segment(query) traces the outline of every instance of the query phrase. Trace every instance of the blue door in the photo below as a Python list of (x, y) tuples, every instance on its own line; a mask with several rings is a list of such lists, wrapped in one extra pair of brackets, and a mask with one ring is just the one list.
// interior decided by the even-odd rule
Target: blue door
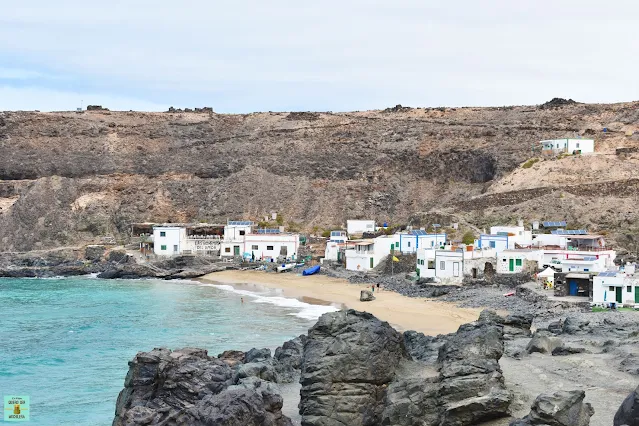
[(577, 281), (574, 280), (570, 280), (569, 283), (569, 294), (572, 296), (577, 296), (578, 292), (578, 286)]

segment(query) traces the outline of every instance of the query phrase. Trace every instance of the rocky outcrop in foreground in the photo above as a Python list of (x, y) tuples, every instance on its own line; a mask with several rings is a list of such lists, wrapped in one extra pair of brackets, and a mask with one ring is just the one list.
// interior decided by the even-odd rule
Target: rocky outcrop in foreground
[(614, 422), (613, 426), (630, 426), (639, 425), (639, 386), (635, 390), (628, 395), (614, 416)]
[(546, 426), (588, 426), (594, 411), (591, 405), (583, 402), (585, 395), (584, 391), (574, 390), (576, 391), (561, 391), (551, 394), (542, 394), (537, 397), (532, 405), (530, 414), (523, 418), (511, 422), (509, 426), (531, 426), (535, 425)]

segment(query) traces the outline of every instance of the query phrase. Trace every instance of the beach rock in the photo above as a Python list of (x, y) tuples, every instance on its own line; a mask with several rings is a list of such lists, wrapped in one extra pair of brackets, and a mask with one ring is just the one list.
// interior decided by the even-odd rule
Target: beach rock
[(412, 330), (404, 332), (404, 342), (407, 352), (413, 360), (421, 361), (430, 364), (435, 364), (438, 359), (440, 349), (446, 341), (446, 335), (439, 335), (435, 337), (431, 336), (427, 336), (421, 333)]
[(235, 367), (236, 365), (241, 364), (245, 362), (245, 353), (241, 351), (233, 350), (228, 350), (218, 355), (217, 358), (224, 362), (231, 367)]
[(624, 356), (623, 360), (620, 363), (620, 370), (634, 375), (639, 375), (639, 357), (635, 354), (631, 353)]
[(550, 354), (557, 348), (562, 346), (561, 340), (557, 338), (548, 336), (544, 334), (539, 331), (536, 331), (526, 348), (526, 352), (530, 354), (536, 352), (546, 354)]
[(360, 295), (360, 301), (365, 301), (363, 302), (372, 301), (376, 299), (374, 295), (371, 291), (367, 290), (361, 290)]
[(102, 245), (90, 245), (85, 248), (85, 256), (84, 254), (85, 259), (95, 262), (102, 260), (106, 251), (106, 247)]
[(253, 348), (245, 353), (245, 363), (262, 362), (271, 359), (271, 350), (267, 348), (257, 349), (258, 348)]
[(242, 379), (254, 377), (273, 382), (278, 382), (278, 375), (272, 360), (267, 360), (269, 361), (256, 362), (241, 364), (236, 367), (237, 379)]
[(590, 417), (594, 414), (594, 410), (589, 403), (582, 403), (586, 392), (579, 390), (572, 391), (561, 391), (550, 394), (542, 394), (537, 397), (533, 403), (529, 414), (522, 419), (515, 420), (510, 423), (510, 426), (530, 426), (534, 425), (559, 426), (588, 426), (590, 423)]
[(639, 425), (639, 387), (638, 387), (626, 397), (617, 411), (614, 417), (613, 426), (625, 426), (623, 425), (632, 426)]
[(559, 320), (549, 323), (548, 328), (547, 326), (548, 331), (556, 335), (559, 335), (563, 333), (563, 324), (562, 320)]
[(552, 356), (564, 356), (574, 354), (585, 353), (587, 349), (580, 347), (573, 347), (561, 345), (557, 347), (552, 350)]
[(480, 313), (479, 321), (488, 322), (492, 322), (503, 326), (503, 330), (504, 338), (509, 339), (520, 337), (530, 337), (531, 333), (530, 328), (531, 328), (534, 317), (533, 315), (529, 313), (509, 315), (505, 317), (502, 317), (493, 311), (489, 310), (485, 310)]
[(156, 424), (224, 425), (286, 426), (291, 424), (289, 419), (281, 415), (281, 397), (275, 393), (272, 387), (258, 379), (253, 378), (237, 383), (237, 374), (222, 360), (208, 356), (205, 349), (184, 348), (179, 350), (155, 349), (150, 352), (141, 352), (130, 362), (124, 388), (118, 396), (114, 426), (130, 426)]
[(439, 413), (437, 399), (437, 395), (439, 388), (436, 382), (424, 380), (423, 378), (411, 378), (393, 381), (388, 387), (386, 393), (386, 401), (382, 417), (381, 425), (388, 426), (439, 425)]
[(440, 364), (438, 402), (442, 409), (441, 424), (460, 425), (474, 425), (488, 420), (507, 416), (512, 395), (506, 389), (502, 372), (498, 362), (504, 351), (502, 326), (496, 323), (492, 314), (485, 313), (481, 320), (474, 323), (461, 325), (455, 334), (449, 335), (444, 345), (440, 348), (438, 360)]
[(385, 390), (393, 379), (400, 361), (407, 358), (402, 335), (392, 328), (387, 322), (383, 322), (368, 313), (351, 310), (346, 310), (322, 315), (317, 323), (309, 330), (308, 339), (304, 345), (304, 349), (301, 368), (301, 400), (299, 406), (303, 426), (322, 426), (343, 424), (354, 425), (375, 425), (381, 423)]
[(572, 335), (588, 333), (591, 329), (587, 326), (591, 323), (590, 322), (573, 316), (569, 316), (563, 321), (562, 331), (563, 333)]
[(291, 383), (295, 381), (299, 375), (302, 361), (304, 343), (308, 340), (306, 335), (301, 335), (296, 338), (286, 342), (275, 350), (274, 361), (275, 359), (275, 367), (278, 374), (278, 383)]

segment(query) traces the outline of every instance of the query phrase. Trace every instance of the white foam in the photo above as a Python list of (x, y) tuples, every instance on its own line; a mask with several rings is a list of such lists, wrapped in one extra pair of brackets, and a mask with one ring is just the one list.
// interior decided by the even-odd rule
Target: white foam
[(268, 296), (250, 291), (237, 289), (229, 285), (217, 284), (201, 284), (204, 286), (208, 286), (231, 292), (252, 298), (251, 303), (268, 304), (283, 308), (296, 310), (298, 312), (289, 313), (289, 315), (304, 319), (315, 320), (319, 318), (322, 314), (339, 310), (338, 308), (330, 305), (316, 305), (303, 302), (297, 299), (278, 296)]

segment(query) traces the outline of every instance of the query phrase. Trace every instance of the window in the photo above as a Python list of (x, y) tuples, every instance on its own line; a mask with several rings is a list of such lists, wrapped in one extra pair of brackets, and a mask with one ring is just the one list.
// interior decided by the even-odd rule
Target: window
[(409, 245), (407, 245), (410, 249), (411, 245), (410, 240), (407, 244)]
[(267, 246), (266, 249), (267, 251), (271, 251), (274, 250), (274, 246)]
[(166, 251), (167, 250), (167, 246), (165, 245), (161, 245), (161, 249), (162, 251)]
[(245, 230), (240, 230), (239, 233), (240, 236), (244, 236), (245, 234)]
[(445, 261), (440, 261), (440, 270), (445, 270)]
[(226, 247), (225, 249), (225, 253), (229, 253), (231, 252), (231, 248), (230, 247)]
[(515, 259), (515, 265), (518, 266), (522, 266), (522, 259)]
[(627, 292), (630, 293), (632, 292), (632, 286), (627, 286)]
[(162, 231), (160, 233), (160, 237), (166, 237), (166, 232)]
[(252, 250), (257, 250), (259, 249), (258, 245), (252, 245)]
[(615, 287), (613, 286), (609, 286), (609, 291), (615, 291)]
[(428, 269), (435, 269), (435, 261), (431, 260), (429, 260), (428, 263)]
[(580, 145), (577, 141), (576, 146), (576, 148), (579, 149), (580, 147)]
[(173, 251), (176, 252), (178, 251), (178, 245), (174, 245), (173, 247)]
[(489, 244), (490, 248), (496, 248), (496, 242), (494, 241), (490, 241)]

